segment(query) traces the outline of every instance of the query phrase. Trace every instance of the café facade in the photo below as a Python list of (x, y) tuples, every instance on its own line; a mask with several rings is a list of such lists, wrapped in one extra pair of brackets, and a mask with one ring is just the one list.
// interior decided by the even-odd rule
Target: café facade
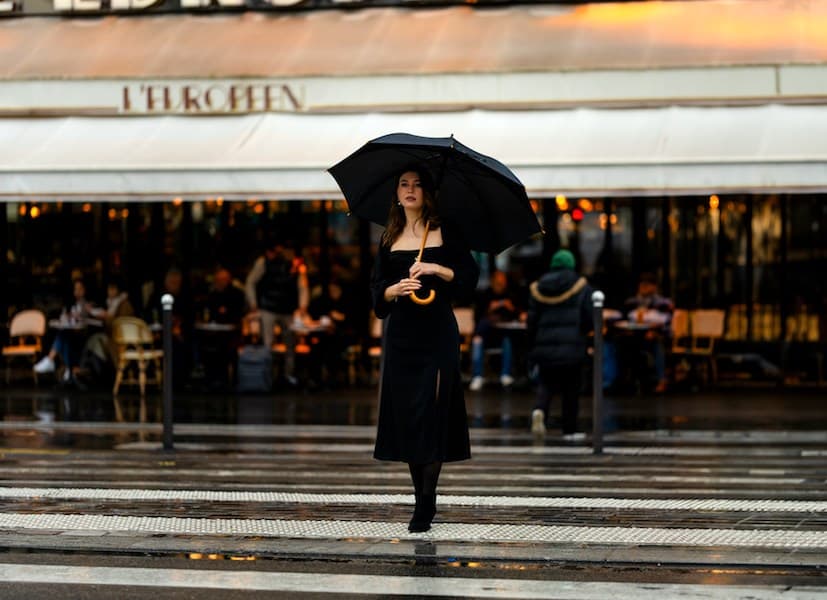
[(610, 306), (633, 291), (638, 274), (651, 270), (680, 307), (727, 310), (726, 342), (781, 362), (789, 344), (803, 345), (809, 354), (803, 380), (823, 382), (820, 359), (827, 334), (827, 236), (827, 7), (774, 0), (746, 2), (660, 2), (413, 6), (402, 3), (295, 4), (65, 0), (33, 3), (4, 1), (0, 3), (0, 142), (0, 195), (6, 280), (26, 280), (7, 301), (9, 311), (44, 297), (46, 283), (71, 267), (98, 274), (121, 273), (134, 286), (158, 278), (171, 263), (199, 273), (223, 263), (242, 279), (260, 249), (258, 243), (268, 227), (288, 232), (303, 248), (319, 282), (342, 276), (363, 289), (378, 231), (350, 217), (327, 168), (373, 137), (396, 131), (454, 137), (510, 166), (524, 183), (547, 233), (498, 257), (479, 257), (484, 268), (507, 268), (518, 281), (538, 276), (555, 247), (574, 249), (585, 272), (607, 291)]

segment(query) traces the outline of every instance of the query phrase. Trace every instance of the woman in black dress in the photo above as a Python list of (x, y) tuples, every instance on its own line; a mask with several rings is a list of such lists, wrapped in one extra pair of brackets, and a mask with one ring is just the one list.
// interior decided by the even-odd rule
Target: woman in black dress
[[(451, 301), (469, 302), (472, 297), (480, 271), (456, 230), (439, 222), (435, 201), (435, 189), (426, 169), (411, 168), (400, 174), (386, 229), (382, 236), (371, 284), (374, 309), (378, 318), (386, 318), (378, 427), (374, 458), (408, 463), (417, 503), (408, 529), (412, 532), (428, 531), (436, 511), (436, 487), (442, 463), (470, 459), (470, 445), (459, 363), (459, 335)], [(432, 302), (424, 305), (409, 296), (413, 292), (424, 298), (432, 290), (436, 293)]]

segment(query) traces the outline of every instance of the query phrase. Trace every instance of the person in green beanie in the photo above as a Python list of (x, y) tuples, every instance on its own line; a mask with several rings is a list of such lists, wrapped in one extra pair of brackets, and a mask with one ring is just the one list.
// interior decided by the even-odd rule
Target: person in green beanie
[(575, 269), (575, 257), (569, 250), (561, 249), (554, 253), (550, 263), (550, 270), (539, 279), (531, 284), (527, 322), (527, 333), (530, 346), (529, 359), (538, 369), (539, 381), (536, 404), (532, 414), (532, 432), (537, 435), (545, 434), (548, 409), (552, 393), (560, 393), (562, 397), (562, 432), (565, 439), (574, 439), (584, 434), (578, 434), (577, 425), (583, 365), (587, 358), (588, 337), (593, 329), (591, 298), (592, 289), (585, 277), (578, 274)]

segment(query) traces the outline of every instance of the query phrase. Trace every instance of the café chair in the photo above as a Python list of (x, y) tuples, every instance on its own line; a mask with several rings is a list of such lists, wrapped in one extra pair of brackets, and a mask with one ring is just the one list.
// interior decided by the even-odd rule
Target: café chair
[[(12, 344), (3, 347), (2, 352), (6, 365), (6, 384), (10, 382), (11, 361), (16, 358), (29, 358), (33, 366), (42, 350), (42, 339), (45, 334), (46, 326), (46, 319), (44, 313), (39, 310), (31, 309), (22, 311), (14, 315), (10, 324), (9, 333)], [(33, 380), (37, 384), (37, 374), (32, 368)]]
[(724, 333), (725, 311), (718, 309), (701, 309), (690, 312), (690, 328), (691, 342), (687, 355), (701, 358), (703, 367), (708, 367), (709, 373), (705, 379), (714, 383), (717, 379), (717, 362), (715, 354), (715, 343), (722, 338)]
[[(162, 380), (162, 370), (161, 363), (163, 356), (163, 350), (154, 348), (154, 338), (148, 325), (142, 319), (134, 317), (119, 317), (114, 320), (112, 332), (116, 350), (116, 361), (117, 367), (113, 395), (117, 397), (121, 384), (138, 385), (142, 399), (145, 395), (146, 383), (156, 384), (160, 387)], [(154, 377), (149, 381), (146, 374), (152, 365)], [(137, 366), (137, 378), (131, 369), (126, 371), (132, 365)]]

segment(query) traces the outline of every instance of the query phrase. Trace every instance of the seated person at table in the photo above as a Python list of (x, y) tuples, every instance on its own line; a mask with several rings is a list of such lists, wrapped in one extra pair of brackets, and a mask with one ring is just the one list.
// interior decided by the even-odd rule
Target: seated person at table
[(245, 312), (245, 301), (244, 292), (233, 283), (231, 273), (226, 269), (220, 268), (215, 272), (213, 284), (205, 300), (204, 313), (206, 322), (234, 326), (232, 330), (210, 332), (202, 338), (203, 361), (207, 376), (213, 378), (212, 383), (219, 384), (229, 383), (225, 375), (230, 367), (235, 364), (240, 337), (240, 324)]
[[(67, 329), (62, 329), (58, 331), (49, 353), (34, 365), (34, 370), (38, 373), (45, 373), (54, 372), (56, 368), (56, 357), (60, 357), (64, 366), (62, 381), (69, 382), (72, 378), (72, 368), (77, 364), (83, 343), (79, 338), (78, 332), (71, 331)], [(64, 309), (61, 315), (61, 321), (72, 323), (82, 323), (89, 317), (92, 306), (86, 299), (86, 287), (82, 279), (74, 279), (73, 284), (73, 302), (69, 307)]]
[(496, 324), (504, 322), (513, 321), (522, 317), (517, 307), (514, 294), (509, 290), (507, 275), (501, 271), (494, 271), (491, 276), (490, 287), (480, 293), (475, 304), (475, 317), (476, 325), (472, 342), (471, 358), (472, 364), (472, 377), (469, 390), (476, 391), (482, 389), (484, 382), (483, 372), (485, 348), (501, 347), (501, 359), (500, 382), (502, 386), (507, 387), (513, 384), (515, 378), (511, 375), (513, 344), (511, 335), (507, 330), (497, 329)]
[(644, 273), (640, 276), (637, 295), (627, 299), (624, 304), (626, 315), (630, 322), (645, 325), (650, 325), (651, 329), (645, 335), (643, 350), (653, 356), (654, 374), (657, 381), (655, 391), (659, 393), (666, 390), (667, 384), (665, 373), (665, 341), (671, 334), (671, 317), (674, 309), (672, 301), (658, 293), (657, 279), (653, 273)]
[(134, 309), (120, 281), (112, 278), (107, 285), (106, 307), (94, 307), (90, 309), (90, 314), (93, 318), (102, 320), (105, 331), (92, 334), (84, 346), (81, 356), (79, 369), (86, 380), (100, 378), (108, 368), (114, 366), (115, 360), (115, 349), (112, 337), (112, 324), (116, 318), (134, 316)]
[(328, 378), (334, 383), (343, 378), (346, 372), (344, 358), (344, 352), (350, 346), (356, 343), (356, 328), (353, 322), (353, 315), (355, 311), (340, 281), (332, 280), (327, 287), (327, 294), (322, 287), (311, 299), (308, 309), (311, 318), (328, 327), (327, 335), (321, 336), (318, 345), (319, 363), (314, 365), (315, 376), (319, 377), (322, 365), (326, 365)]
[(171, 313), (172, 321), (172, 330), (173, 362), (175, 366), (173, 370), (173, 386), (178, 389), (184, 384), (189, 375), (192, 368), (194, 351), (192, 334), (194, 321), (194, 305), (191, 295), (185, 286), (183, 274), (178, 268), (172, 267), (166, 273), (161, 286), (153, 292), (144, 308), (144, 320), (149, 324), (162, 322), (163, 309), (161, 299), (166, 294), (172, 295), (174, 300)]

